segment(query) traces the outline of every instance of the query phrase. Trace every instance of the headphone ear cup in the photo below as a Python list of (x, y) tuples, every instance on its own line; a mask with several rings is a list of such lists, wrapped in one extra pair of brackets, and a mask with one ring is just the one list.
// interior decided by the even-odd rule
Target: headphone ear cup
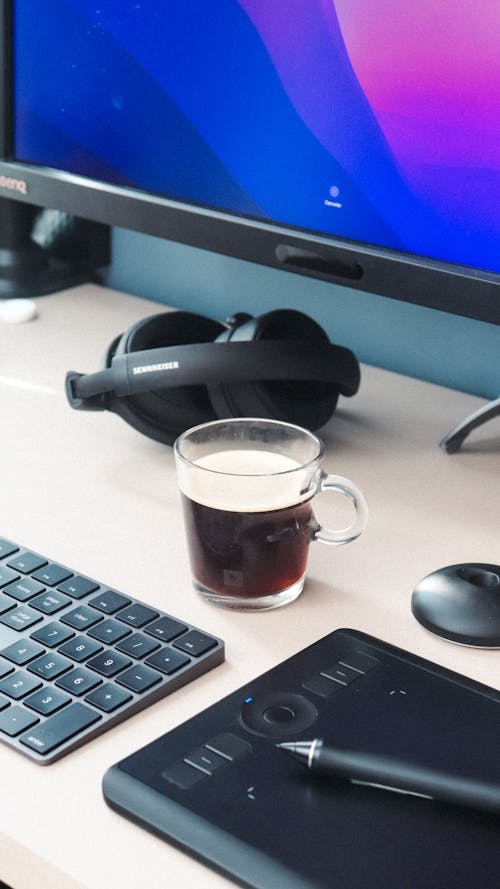
[[(107, 408), (121, 417), (138, 431), (155, 440), (171, 445), (180, 433), (193, 426), (217, 418), (205, 385), (164, 389), (120, 397), (110, 397)], [(112, 358), (117, 355), (157, 348), (194, 343), (211, 342), (225, 331), (225, 326), (213, 320), (192, 313), (180, 312), (163, 313), (148, 317), (132, 327), (110, 345), (105, 358), (107, 368), (111, 365)]]
[[(286, 381), (250, 382), (234, 384), (227, 382), (207, 387), (214, 410), (220, 417), (243, 416), (253, 416), (273, 418), (316, 429), (324, 425), (334, 412), (340, 391), (334, 384), (290, 379)], [(317, 344), (319, 348), (331, 345), (327, 335), (320, 325), (308, 316), (298, 311), (284, 309), (272, 311), (262, 316), (245, 321), (228, 332), (224, 331), (220, 338), (233, 342), (267, 340), (297, 340), (299, 350), (301, 342)]]

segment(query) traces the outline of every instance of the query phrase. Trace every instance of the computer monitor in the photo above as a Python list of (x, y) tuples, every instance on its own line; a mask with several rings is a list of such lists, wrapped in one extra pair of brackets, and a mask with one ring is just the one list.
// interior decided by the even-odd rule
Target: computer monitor
[(3, 56), (3, 82), (1, 92), (0, 195), (38, 207), (49, 207), (101, 223), (120, 226), (297, 273), (500, 324), (500, 64), (496, 5), (469, 0), (415, 1), (331, 0), (94, 0), (4, 0), (0, 3)]

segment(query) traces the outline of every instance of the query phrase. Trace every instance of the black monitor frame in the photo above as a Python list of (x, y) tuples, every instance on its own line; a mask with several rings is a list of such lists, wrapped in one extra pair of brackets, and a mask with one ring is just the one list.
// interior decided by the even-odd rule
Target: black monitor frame
[(50, 168), (15, 162), (13, 156), (12, 40), (13, 0), (0, 0), (0, 196), (62, 211), (96, 222), (121, 227), (271, 267), (495, 324), (500, 324), (500, 275), (368, 245), (265, 222), (167, 198), (141, 190), (117, 186)]

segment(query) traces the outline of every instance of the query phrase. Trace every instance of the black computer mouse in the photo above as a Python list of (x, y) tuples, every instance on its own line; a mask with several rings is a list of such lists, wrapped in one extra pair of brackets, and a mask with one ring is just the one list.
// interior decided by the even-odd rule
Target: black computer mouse
[(464, 563), (441, 568), (425, 576), (416, 586), (412, 595), (411, 605), (414, 616), (425, 628), (450, 641), (475, 647), (500, 648), (500, 566), (480, 563)]

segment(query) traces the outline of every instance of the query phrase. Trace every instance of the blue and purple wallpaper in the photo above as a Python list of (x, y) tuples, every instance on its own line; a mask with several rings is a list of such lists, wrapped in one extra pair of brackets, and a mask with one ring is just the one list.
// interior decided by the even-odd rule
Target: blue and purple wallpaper
[(500, 271), (500, 3), (467, 0), (261, 0), (45, 0), (34, 15), (32, 0), (15, 2), (16, 158), (257, 218), (489, 270)]

